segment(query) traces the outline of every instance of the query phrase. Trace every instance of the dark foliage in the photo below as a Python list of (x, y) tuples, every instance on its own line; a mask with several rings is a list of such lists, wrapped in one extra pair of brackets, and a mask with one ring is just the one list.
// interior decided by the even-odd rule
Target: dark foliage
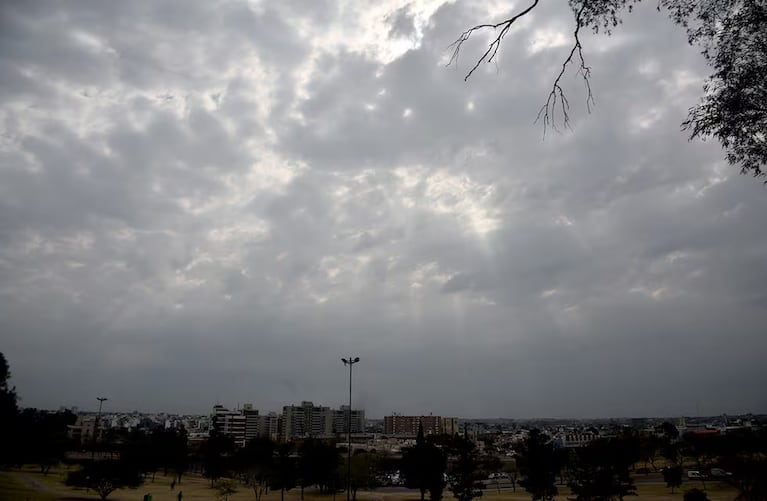
[(379, 486), (378, 475), (378, 456), (371, 452), (359, 451), (354, 453), (351, 460), (351, 474), (350, 483), (352, 500), (356, 500), (358, 489), (371, 490)]
[(213, 486), (214, 482), (228, 473), (230, 464), (230, 458), (235, 450), (235, 444), (232, 438), (226, 435), (215, 433), (211, 433), (208, 439), (203, 444), (200, 449), (200, 456), (202, 463), (204, 476), (211, 481), (211, 486)]
[(616, 499), (622, 500), (626, 496), (635, 495), (636, 491), (629, 470), (638, 457), (631, 436), (624, 436), (615, 438), (598, 440), (578, 450), (575, 459), (575, 463), (572, 467), (572, 476), (568, 484), (577, 501), (586, 501), (597, 500), (604, 501)]
[(683, 501), (709, 501), (709, 500), (705, 492), (697, 488), (693, 488), (685, 492), (683, 497)]
[(66, 481), (66, 485), (76, 487), (92, 489), (104, 500), (116, 489), (127, 488), (137, 488), (143, 481), (140, 472), (132, 465), (118, 460), (103, 460), (84, 463), (80, 469), (69, 474)]
[(524, 443), (518, 462), (519, 470), (523, 478), (519, 482), (532, 497), (534, 501), (538, 500), (551, 501), (558, 492), (555, 484), (557, 469), (557, 464), (553, 444), (540, 430), (534, 429), (530, 433)]
[(17, 396), (14, 387), (10, 386), (10, 380), (11, 374), (9, 365), (3, 353), (0, 353), (0, 441), (5, 445), (0, 448), (0, 466), (7, 466), (14, 463), (15, 448), (11, 446), (15, 441), (15, 430), (17, 423), (18, 417)]
[(292, 457), (293, 447), (293, 443), (279, 444), (276, 448), (275, 455), (273, 461), (273, 472), (270, 484), (271, 489), (280, 491), (281, 499), (284, 499), (284, 493), (290, 490), (296, 486), (297, 478), (297, 461)]
[(738, 490), (737, 501), (763, 501), (767, 499), (767, 429), (763, 429), (757, 431), (745, 430), (735, 433), (729, 433), (722, 437), (716, 437), (715, 444), (719, 454), (713, 463), (731, 473), (725, 480)]
[(453, 441), (450, 451), (454, 458), (450, 465), (449, 472), (450, 483), (449, 484), (450, 490), (458, 501), (470, 501), (475, 498), (482, 496), (482, 490), (483, 486), (481, 481), (487, 477), (488, 471), (479, 455), (475, 445), (471, 440), (456, 435)]
[(19, 416), (15, 437), (18, 442), (17, 453), (17, 462), (21, 463), (38, 465), (42, 473), (47, 474), (51, 467), (63, 461), (70, 446), (70, 442), (67, 435), (69, 425), (75, 424), (76, 416), (69, 411), (55, 412), (42, 411), (35, 409), (24, 409)]
[(447, 465), (445, 454), (433, 443), (425, 441), (422, 429), (419, 429), (419, 433), (414, 446), (403, 451), (401, 466), (401, 470), (406, 486), (412, 489), (418, 489), (423, 501), (426, 492), (430, 492), (433, 500), (436, 495), (441, 498), (444, 487), (444, 477)]
[(767, 161), (767, 4), (762, 0), (667, 0), (663, 3), (671, 11), (673, 20), (687, 28), (690, 42), (701, 46), (703, 55), (714, 70), (705, 84), (703, 98), (700, 104), (692, 108), (683, 126), (691, 131), (693, 137), (703, 137), (712, 136), (718, 139), (726, 151), (729, 163), (741, 166), (741, 173), (761, 176)]
[(674, 489), (681, 486), (683, 477), (683, 470), (681, 466), (671, 466), (663, 469), (662, 472), (664, 481), (669, 488), (670, 486), (672, 494), (674, 493)]
[(302, 488), (314, 485), (317, 485), (321, 493), (329, 492), (332, 487), (340, 484), (338, 476), (341, 457), (338, 451), (334, 445), (315, 439), (307, 439), (303, 443), (299, 451), (299, 484)]

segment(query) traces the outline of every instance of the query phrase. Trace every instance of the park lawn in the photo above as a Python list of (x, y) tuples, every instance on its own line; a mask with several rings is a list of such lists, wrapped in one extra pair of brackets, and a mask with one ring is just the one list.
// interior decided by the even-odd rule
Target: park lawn
[[(27, 467), (20, 473), (51, 490), (49, 491), (37, 491), (12, 473), (0, 473), (0, 500), (43, 501), (53, 501), (66, 496), (98, 499), (91, 491), (87, 496), (84, 490), (71, 488), (64, 485), (64, 481), (69, 470), (64, 464), (52, 469), (47, 476), (43, 476), (37, 468)], [(117, 501), (142, 501), (144, 495), (148, 493), (152, 495), (153, 501), (178, 501), (178, 492), (183, 490), (183, 501), (216, 501), (216, 491), (210, 487), (210, 481), (200, 476), (191, 474), (183, 477), (181, 484), (172, 489), (170, 487), (172, 477), (166, 477), (158, 473), (153, 482), (150, 477), (143, 485), (136, 489), (121, 489), (112, 493), (107, 499)], [(637, 485), (637, 496), (627, 497), (625, 501), (640, 500), (663, 501), (682, 501), (684, 491), (694, 488), (702, 488), (701, 482), (686, 482), (671, 495), (670, 489), (659, 483)], [(358, 492), (357, 501), (419, 501), (420, 497), (417, 491), (397, 492), (373, 491), (371, 492)], [(516, 492), (504, 490), (499, 493), (491, 489), (486, 490), (483, 497), (475, 501), (529, 501), (531, 496), (519, 487)], [(706, 491), (710, 501), (733, 501), (736, 496), (735, 490), (728, 486), (715, 482), (706, 482)], [(345, 501), (346, 497), (342, 491), (334, 495), (320, 495), (314, 490), (306, 490), (303, 501)], [(252, 489), (239, 485), (237, 493), (229, 497), (229, 501), (256, 501)], [(300, 501), (300, 489), (294, 489), (285, 493), (285, 501)], [(560, 492), (555, 500), (566, 501), (570, 495), (569, 488), (558, 486)], [(280, 492), (271, 492), (262, 497), (262, 501), (280, 501)], [(444, 501), (454, 501), (452, 496), (446, 489)]]
[[(661, 484), (641, 484), (637, 486), (637, 496), (632, 499), (651, 499), (655, 501), (682, 501), (684, 492), (695, 488), (702, 489), (702, 484), (698, 481), (684, 481), (681, 487), (674, 489), (674, 495), (671, 494), (671, 489)], [(712, 501), (733, 501), (737, 495), (737, 491), (728, 485), (717, 482), (706, 481), (706, 495)]]
[(10, 501), (20, 500), (21, 501), (53, 501), (59, 498), (56, 493), (50, 492), (39, 491), (28, 485), (23, 480), (8, 472), (0, 472), (0, 499)]

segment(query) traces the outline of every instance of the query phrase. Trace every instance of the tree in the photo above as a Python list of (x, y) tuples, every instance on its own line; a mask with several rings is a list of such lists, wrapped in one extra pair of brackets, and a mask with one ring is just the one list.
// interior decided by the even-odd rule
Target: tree
[(188, 447), (187, 434), (185, 429), (183, 427), (175, 429), (168, 429), (160, 428), (153, 430), (149, 437), (149, 446), (155, 455), (157, 468), (162, 468), (164, 476), (167, 476), (169, 471), (173, 472), (175, 482), (180, 484), (182, 477), (188, 466)]
[(667, 467), (663, 468), (662, 472), (664, 481), (667, 486), (671, 488), (671, 492), (673, 495), (675, 487), (680, 487), (682, 483), (683, 475), (683, 470), (681, 466), (676, 465), (676, 466)]
[(359, 451), (352, 456), (351, 467), (351, 476), (350, 480), (351, 486), (351, 495), (353, 500), (356, 500), (357, 493), (358, 489), (371, 490), (378, 486), (378, 481), (376, 475), (376, 465), (377, 459), (375, 453)]
[(513, 492), (516, 493), (516, 488), (518, 473), (517, 463), (515, 459), (511, 461), (506, 461), (503, 465), (502, 470), (507, 476), (512, 487)]
[(99, 496), (101, 500), (105, 500), (114, 490), (124, 488), (136, 488), (141, 485), (143, 481), (139, 472), (131, 465), (118, 460), (87, 461), (79, 470), (69, 473), (66, 480), (66, 485), (94, 490)]
[(43, 411), (35, 409), (25, 409), (19, 416), (16, 429), (17, 441), (21, 446), (17, 458), (19, 462), (39, 465), (41, 473), (47, 475), (51, 468), (65, 459), (70, 442), (67, 435), (69, 425), (75, 424), (76, 417), (71, 411), (53, 412)]
[(226, 474), (228, 465), (228, 459), (235, 449), (235, 445), (233, 440), (230, 436), (217, 433), (214, 431), (202, 445), (200, 451), (202, 462), (204, 476), (210, 480), (212, 488), (215, 481)]
[(581, 448), (577, 451), (571, 479), (568, 484), (577, 501), (622, 499), (628, 495), (635, 495), (635, 488), (629, 474), (629, 464), (624, 451), (622, 450), (625, 446), (621, 439), (615, 439), (607, 440), (603, 439), (591, 443), (586, 447)]
[(10, 380), (11, 374), (9, 365), (4, 355), (0, 351), (0, 440), (4, 445), (0, 449), (0, 466), (5, 465), (10, 465), (16, 463), (17, 441), (16, 427), (18, 418), (18, 414), (17, 397), (15, 387), (10, 386)]
[(189, 467), (189, 449), (186, 429), (182, 428), (174, 430), (166, 430), (161, 443), (166, 452), (163, 457), (164, 461), (162, 464), (165, 470), (166, 475), (169, 468), (174, 474), (176, 483), (181, 484), (182, 477)]
[(215, 483), (214, 488), (216, 490), (217, 498), (220, 499), (224, 499), (224, 501), (228, 501), (228, 497), (233, 494), (237, 493), (237, 485), (233, 480), (229, 479), (222, 479), (224, 480), (219, 480)]
[[(658, 9), (666, 9), (674, 22), (686, 29), (690, 44), (699, 46), (704, 57), (713, 70), (704, 87), (704, 94), (700, 104), (691, 108), (682, 128), (691, 132), (690, 138), (715, 137), (725, 149), (728, 162), (741, 167), (741, 172), (763, 177), (767, 159), (767, 59), (765, 55), (767, 44), (767, 6), (763, 0), (658, 0)], [(630, 13), (639, 0), (568, 0), (574, 19), (571, 47), (554, 79), (548, 95), (538, 114), (544, 127), (569, 127), (569, 103), (561, 84), (568, 67), (574, 66), (585, 87), (586, 103), (589, 113), (594, 103), (590, 81), (592, 69), (587, 65), (581, 35), (583, 29), (610, 34), (621, 22), (623, 13)], [(495, 34), (486, 50), (475, 62), (466, 75), (467, 80), (481, 64), (493, 62), (505, 37), (516, 23), (535, 9), (541, 0), (533, 0), (525, 8), (501, 21), (478, 24), (464, 31), (452, 45), (453, 51), (450, 63), (455, 63), (464, 44), (475, 33), (492, 30)]]
[(629, 472), (630, 468), (638, 456), (638, 449), (634, 433), (629, 430), (614, 438), (597, 440), (576, 452), (572, 475), (568, 485), (578, 501), (612, 499), (616, 498), (622, 500), (625, 496), (636, 495), (636, 490)]
[(764, 501), (767, 497), (767, 429), (763, 428), (757, 431), (745, 430), (738, 433), (728, 433), (720, 449), (721, 455), (717, 460), (718, 466), (732, 473), (725, 477), (725, 481), (734, 487), (739, 492), (736, 501)]
[(558, 492), (555, 484), (556, 468), (553, 443), (539, 430), (533, 429), (524, 442), (518, 464), (523, 479), (519, 482), (532, 497), (534, 501), (540, 500), (551, 501)]
[(316, 439), (306, 439), (302, 445), (299, 452), (299, 484), (301, 487), (301, 495), (303, 499), (303, 489), (308, 486), (315, 485), (319, 486), (320, 493), (326, 493), (331, 486), (336, 484), (336, 478), (341, 460), (340, 454), (335, 446)]
[(705, 492), (697, 488), (693, 488), (685, 492), (683, 498), (684, 501), (709, 501), (709, 500)]
[(554, 463), (553, 467), (555, 472), (559, 477), (559, 484), (566, 484), (566, 477), (569, 478), (570, 470), (570, 466), (572, 462), (572, 449), (566, 448), (555, 448), (553, 457)]
[[(688, 27), (689, 41), (702, 43), (704, 56), (714, 70), (704, 86), (704, 95), (700, 104), (692, 108), (682, 127), (691, 131), (693, 137), (703, 137), (712, 136), (718, 139), (727, 153), (727, 161), (733, 165), (741, 165), (741, 173), (751, 173), (755, 176), (764, 175), (763, 169), (767, 162), (767, 48), (767, 3), (757, 0), (700, 1), (698, 6), (692, 8), (688, 5), (689, 1), (677, 0), (669, 3), (676, 22)], [(689, 19), (694, 15), (700, 22), (699, 26), (689, 27)]]
[(644, 467), (647, 468), (648, 463), (652, 468), (657, 473), (658, 469), (656, 462), (664, 444), (662, 440), (656, 436), (643, 436), (640, 440), (640, 458), (644, 463)]
[(121, 459), (142, 474), (144, 478), (151, 473), (152, 481), (159, 466), (161, 452), (156, 443), (152, 441), (152, 435), (140, 430), (133, 430), (128, 436), (122, 447), (121, 454)]
[(296, 486), (296, 465), (294, 460), (291, 456), (293, 449), (293, 443), (277, 444), (273, 467), (273, 473), (270, 488), (280, 490), (281, 500), (284, 500), (284, 493)]
[(679, 437), (679, 432), (677, 428), (671, 423), (665, 420), (657, 429), (661, 435), (666, 441), (671, 442), (676, 441)]
[(475, 498), (482, 496), (482, 486), (481, 482), (486, 476), (486, 472), (482, 471), (481, 462), (474, 443), (466, 437), (455, 436), (451, 452), (455, 455), (455, 459), (450, 466), (450, 490), (458, 501), (470, 501)]
[(244, 447), (237, 451), (235, 458), (236, 469), (241, 474), (245, 484), (252, 488), (256, 498), (256, 501), (260, 501), (263, 495), (267, 492), (273, 480), (275, 466), (274, 456), (276, 445), (272, 440), (266, 437), (258, 437), (247, 442)]
[(10, 367), (3, 353), (0, 351), (0, 418), (6, 418), (10, 416), (14, 416), (18, 411), (17, 404), (17, 396), (15, 391), (15, 387), (10, 387), (10, 378), (11, 376)]
[[(710, 467), (716, 464), (722, 454), (723, 441), (727, 438), (719, 435), (711, 436), (703, 436), (692, 434), (685, 436), (682, 442), (681, 450), (685, 456), (695, 461), (696, 469), (702, 472), (708, 471)], [(701, 477), (700, 480), (704, 490), (706, 489), (706, 477)]]
[(436, 445), (425, 440), (422, 427), (420, 424), (415, 446), (405, 449), (402, 456), (401, 469), (406, 487), (419, 490), (422, 501), (427, 491), (433, 492), (433, 496), (441, 497), (444, 486), (444, 476), (446, 469), (446, 459), (443, 453)]

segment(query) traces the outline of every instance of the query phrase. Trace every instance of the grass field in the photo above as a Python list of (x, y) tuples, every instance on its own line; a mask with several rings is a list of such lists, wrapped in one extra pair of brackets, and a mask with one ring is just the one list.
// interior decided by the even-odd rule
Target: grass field
[(5, 501), (12, 501), (16, 500), (29, 501), (53, 501), (59, 499), (59, 496), (54, 493), (48, 492), (32, 486), (16, 475), (8, 472), (0, 472), (0, 500)]
[[(0, 501), (17, 501), (94, 500), (99, 498), (91, 492), (87, 493), (82, 489), (74, 489), (63, 485), (68, 471), (65, 467), (54, 468), (47, 476), (43, 476), (38, 469), (26, 467), (12, 472), (0, 472)], [(158, 474), (153, 482), (150, 478), (138, 489), (117, 490), (108, 497), (112, 501), (142, 501), (144, 494), (151, 493), (153, 501), (178, 501), (178, 491), (183, 491), (183, 501), (217, 501), (215, 490), (210, 488), (209, 480), (195, 475), (185, 476), (182, 481), (173, 491), (170, 487), (171, 478)], [(638, 496), (628, 499), (658, 501), (682, 501), (684, 490), (701, 486), (700, 482), (690, 482), (685, 484), (672, 495), (669, 489), (661, 484), (637, 484)], [(418, 501), (420, 497), (416, 491), (394, 492), (383, 489), (378, 491), (366, 492), (359, 492), (357, 498), (361, 501)], [(530, 496), (522, 489), (517, 489), (516, 493), (504, 490), (499, 493), (489, 489), (479, 501), (530, 501)], [(708, 481), (706, 485), (708, 497), (712, 501), (732, 501), (736, 495), (735, 491), (727, 486)], [(229, 501), (255, 501), (255, 494), (243, 485), (237, 493), (229, 497)], [(334, 495), (319, 495), (315, 490), (305, 490), (304, 501), (334, 501)], [(284, 501), (300, 501), (300, 491), (296, 489), (286, 493)], [(261, 501), (280, 501), (280, 492), (270, 492)], [(570, 493), (566, 488), (560, 487), (559, 501), (566, 501)], [(345, 493), (338, 493), (335, 497), (335, 501), (345, 501)], [(444, 501), (453, 501), (452, 496), (446, 491)]]

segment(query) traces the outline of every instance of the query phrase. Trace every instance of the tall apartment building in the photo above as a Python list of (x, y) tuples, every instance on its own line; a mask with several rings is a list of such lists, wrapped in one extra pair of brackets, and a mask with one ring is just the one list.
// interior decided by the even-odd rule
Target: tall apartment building
[(450, 435), (455, 435), (460, 433), (460, 420), (456, 417), (446, 417), (442, 419), (442, 433)]
[(352, 410), (348, 413), (348, 406), (343, 406), (337, 410), (322, 406), (316, 406), (311, 402), (305, 401), (298, 405), (283, 406), (283, 414), (279, 415), (273, 412), (263, 415), (250, 404), (245, 404), (241, 410), (235, 411), (230, 410), (221, 405), (215, 405), (210, 416), (210, 431), (231, 436), (237, 445), (242, 446), (248, 441), (258, 437), (265, 436), (275, 440), (287, 441), (293, 438), (328, 437), (346, 433), (349, 414), (351, 414), (351, 433), (363, 433), (365, 429), (365, 415), (363, 410)]
[(278, 440), (279, 436), (278, 432), (280, 421), (280, 417), (277, 413), (271, 412), (268, 414), (258, 416), (258, 436), (265, 436), (270, 438), (273, 440)]
[(349, 417), (351, 417), (351, 433), (354, 434), (365, 433), (365, 415), (364, 410), (351, 410), (351, 416), (349, 416), (349, 405), (344, 405), (339, 409), (333, 411), (333, 432), (336, 434), (347, 434), (347, 424), (349, 421)]
[[(279, 435), (281, 441), (287, 441), (293, 438), (320, 437), (328, 437), (339, 434), (347, 433), (348, 406), (343, 406), (336, 411), (328, 407), (316, 406), (311, 402), (303, 401), (300, 406), (283, 406), (282, 423)], [(351, 410), (351, 433), (364, 433), (365, 423), (364, 410)]]
[(259, 425), (260, 423), (259, 419), (260, 417), (257, 409), (254, 409), (252, 404), (243, 404), (242, 414), (245, 416), (245, 427), (244, 438), (246, 442), (255, 438), (260, 435)]
[(319, 437), (332, 435), (333, 415), (329, 407), (316, 406), (311, 402), (307, 401), (303, 401), (300, 406), (296, 406), (292, 405), (283, 407), (282, 426), (280, 437), (282, 441), (287, 441), (292, 438)]
[(410, 416), (392, 415), (384, 417), (384, 433), (388, 435), (411, 436), (415, 436), (418, 434), (419, 426), (423, 426), (423, 431), (425, 435), (434, 434), (443, 434), (443, 421), (441, 417), (437, 416)]
[(234, 442), (240, 446), (244, 446), (246, 439), (246, 415), (240, 412), (227, 409), (220, 405), (215, 405), (211, 417), (211, 430), (217, 433), (227, 435), (233, 438)]

